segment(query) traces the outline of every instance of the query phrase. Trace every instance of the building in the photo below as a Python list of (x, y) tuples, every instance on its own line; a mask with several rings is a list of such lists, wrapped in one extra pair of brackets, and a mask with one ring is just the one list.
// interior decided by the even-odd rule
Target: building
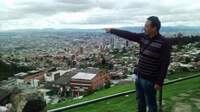
[(53, 81), (49, 82), (46, 82), (46, 87), (54, 91), (55, 92), (57, 92), (55, 93), (61, 96), (68, 97), (70, 97), (71, 96), (70, 85), (71, 76), (72, 78), (77, 72), (75, 69), (74, 71), (70, 71), (65, 73), (65, 74), (61, 76), (57, 79)]
[(44, 81), (44, 74), (47, 72), (44, 70), (37, 70), (39, 71), (34, 70), (32, 71), (30, 71), (26, 73), (20, 72), (22, 73), (15, 74), (17, 86), (19, 89), (23, 89), (30, 88), (34, 87), (34, 88), (39, 86), (40, 84), (40, 83)]
[(47, 72), (45, 70), (42, 70), (38, 71), (30, 71), (28, 76), (24, 77), (24, 80), (30, 80), (34, 79), (40, 81), (44, 81), (44, 74)]
[(96, 91), (94, 90), (100, 89), (106, 86), (106, 84), (110, 81), (109, 74), (108, 76), (107, 72), (103, 71), (98, 71), (100, 72), (94, 73), (80, 72), (73, 76), (71, 79), (70, 83), (72, 95), (74, 97), (78, 97), (78, 96), (90, 94), (90, 93)]
[(121, 72), (117, 71), (115, 72), (110, 72), (110, 75), (111, 79), (115, 80), (122, 79), (124, 76), (125, 75)]
[(70, 96), (70, 83), (69, 85), (71, 77), (75, 75), (77, 72), (76, 68), (71, 68), (73, 69), (63, 70), (52, 71), (50, 72), (45, 74), (45, 83), (44, 81), (45, 88), (49, 89), (53, 91), (53, 94), (57, 94), (61, 96), (66, 96), (64, 97)]
[(16, 85), (17, 82), (15, 77), (9, 77), (8, 80), (4, 80), (0, 82), (0, 86), (2, 89), (11, 90), (16, 87), (17, 87), (17, 83)]
[(54, 81), (58, 79), (63, 75), (68, 72), (70, 71), (68, 70), (56, 70), (58, 71), (49, 72), (44, 74), (44, 78), (46, 82), (50, 82)]

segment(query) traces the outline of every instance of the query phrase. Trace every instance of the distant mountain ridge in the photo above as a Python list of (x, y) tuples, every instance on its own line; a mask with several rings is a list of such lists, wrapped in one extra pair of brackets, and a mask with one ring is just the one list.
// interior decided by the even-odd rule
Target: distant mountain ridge
[[(26, 32), (90, 32), (88, 33), (92, 32), (90, 33), (95, 32), (104, 32), (104, 30), (102, 29), (59, 29), (49, 28), (46, 28), (42, 29), (23, 29), (15, 30), (5, 31), (1, 31), (0, 33), (5, 32), (23, 32), (21, 33)], [(196, 32), (194, 33), (200, 32), (200, 26), (164, 26), (161, 28), (161, 32), (173, 32), (175, 33), (178, 32), (176, 33), (181, 32)], [(121, 27), (117, 29), (120, 29), (127, 30), (135, 32), (141, 32), (143, 31), (143, 27), (141, 26), (136, 26), (132, 27)]]

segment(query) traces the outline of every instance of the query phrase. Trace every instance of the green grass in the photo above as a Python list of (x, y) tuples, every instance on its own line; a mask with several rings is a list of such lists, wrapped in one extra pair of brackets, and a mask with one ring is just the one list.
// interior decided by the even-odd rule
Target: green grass
[(73, 109), (65, 111), (66, 112), (103, 112), (101, 111), (106, 112), (134, 112), (135, 110), (135, 95), (133, 94), (131, 94), (127, 96), (123, 96), (115, 98), (108, 100), (103, 101), (85, 106)]
[[(109, 95), (134, 89), (134, 87), (133, 83), (128, 84), (118, 85), (111, 87), (111, 88), (98, 91), (91, 95), (85, 97), (81, 99), (76, 100), (70, 99), (66, 99), (64, 102), (56, 104), (50, 104), (48, 105), (48, 109), (52, 109), (69, 105), (74, 104), (85, 101)], [(88, 105), (92, 110), (92, 112), (101, 112), (97, 110), (103, 108), (108, 108), (104, 106), (109, 106), (109, 108), (106, 112), (117, 112), (117, 111), (110, 111), (109, 109), (117, 109), (118, 110), (118, 107), (121, 108), (124, 106), (125, 108), (130, 108), (128, 109), (130, 110), (134, 110), (135, 108), (135, 98), (134, 94), (130, 94), (129, 96), (123, 97), (119, 97), (108, 100), (107, 100), (101, 104), (101, 102), (96, 103), (94, 104)], [(167, 98), (180, 92), (183, 91), (187, 90), (187, 88), (190, 89), (192, 88), (189, 86), (195, 87), (197, 86), (191, 86), (196, 83), (192, 83), (188, 85), (182, 86), (181, 87), (179, 83), (176, 83), (175, 86), (168, 86), (164, 87), (164, 98)], [(177, 76), (181, 77), (179, 76), (183, 77), (183, 75), (183, 73), (180, 73), (176, 75), (178, 76), (173, 75), (172, 79), (176, 78)], [(195, 73), (185, 73), (187, 75), (184, 75), (184, 76), (188, 76), (193, 74)], [(77, 111), (78, 112), (79, 108), (75, 109), (72, 110), (77, 110)], [(123, 112), (124, 111), (119, 109), (120, 111), (118, 112)], [(83, 109), (83, 110), (87, 107), (86, 105)], [(128, 102), (129, 103), (127, 105), (126, 103)], [(126, 106), (129, 104), (129, 106), (128, 107)], [(85, 111), (81, 111), (82, 112), (87, 112)], [(97, 107), (97, 105), (101, 105)], [(116, 108), (112, 108), (112, 106), (114, 107)], [(126, 110), (125, 112), (127, 112)], [(103, 105), (104, 104), (106, 105)], [(81, 109), (82, 110), (82, 107)], [(93, 109), (94, 108), (96, 109)], [(93, 111), (94, 110), (96, 111)]]
[[(66, 112), (102, 112), (102, 110), (105, 112), (132, 112), (136, 111), (135, 106), (136, 108), (135, 94), (131, 94), (128, 96), (123, 96), (110, 99), (92, 104), (91, 104), (81, 107), (65, 111)], [(200, 77), (195, 78), (191, 79), (185, 81), (179, 82), (169, 85), (165, 86), (163, 92), (163, 99), (166, 103), (166, 107), (165, 105), (164, 109), (169, 110), (164, 112), (171, 112), (171, 109), (173, 105), (173, 102), (169, 99), (171, 99), (171, 97), (175, 96), (181, 93), (189, 92), (192, 94), (194, 94), (190, 91), (193, 90), (194, 93), (196, 93), (195, 90), (199, 91), (200, 90), (200, 86), (199, 81), (200, 83)], [(199, 112), (200, 110), (197, 109), (197, 108), (192, 111), (193, 112)], [(196, 96), (195, 94), (190, 97)]]
[[(180, 102), (182, 103), (184, 102), (188, 104), (194, 103), (188, 99), (193, 98), (200, 99), (200, 86), (199, 81), (200, 83), (200, 77), (198, 77), (196, 78), (190, 79), (185, 81), (176, 83), (172, 85), (165, 86), (164, 88), (163, 97), (164, 95), (163, 100), (167, 101), (166, 102), (165, 107), (165, 112), (171, 112), (173, 107), (174, 106), (176, 102)], [(181, 99), (180, 101), (175, 100), (175, 101), (171, 98), (174, 97), (179, 97), (180, 99), (180, 95), (181, 93), (185, 93), (189, 94), (189, 96)], [(199, 112), (200, 110), (197, 110), (199, 109), (193, 107), (194, 111), (193, 109), (192, 112)]]
[[(200, 87), (194, 89), (192, 89), (188, 91), (184, 91), (184, 95), (185, 94), (189, 96), (181, 96), (182, 93), (179, 93), (170, 98), (166, 98), (165, 100), (165, 104), (164, 107), (165, 112), (173, 112), (175, 107), (176, 109), (177, 107), (177, 103), (181, 103), (183, 104), (191, 107), (191, 112), (198, 112), (200, 111), (199, 107), (200, 105), (199, 100), (200, 102)], [(196, 102), (190, 99), (196, 99), (199, 101), (197, 102)], [(194, 103), (198, 103), (198, 107), (196, 104)], [(172, 97), (176, 97), (176, 99), (174, 98)], [(183, 105), (182, 107), (184, 107)]]
[(64, 106), (73, 104), (78, 103), (84, 101), (91, 100), (97, 98), (103, 97), (107, 95), (111, 95), (116, 93), (123, 92), (134, 89), (134, 84), (132, 83), (127, 83), (129, 84), (116, 85), (110, 88), (97, 91), (91, 95), (87, 96), (83, 97), (85, 98), (75, 100), (71, 99), (66, 99), (64, 102), (56, 104), (50, 104), (48, 105), (48, 109), (51, 109)]
[(171, 74), (166, 76), (166, 79), (172, 80), (175, 79), (182, 77), (185, 77), (190, 76), (194, 74), (200, 73), (200, 71), (195, 71), (191, 72), (189, 71), (187, 72), (179, 72)]

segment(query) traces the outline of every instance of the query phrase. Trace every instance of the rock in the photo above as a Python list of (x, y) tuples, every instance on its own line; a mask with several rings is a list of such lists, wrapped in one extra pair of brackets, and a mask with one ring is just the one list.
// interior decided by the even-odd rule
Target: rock
[(14, 95), (11, 100), (12, 102), (12, 107), (13, 105), (12, 111), (17, 112), (47, 112), (46, 107), (46, 103), (43, 98), (41, 94), (37, 93), (21, 93)]
[(174, 96), (170, 98), (174, 101), (179, 101), (185, 98), (178, 96)]
[(191, 109), (192, 111), (192, 106), (184, 103), (179, 102), (175, 104), (173, 108), (172, 112), (192, 112)]
[(182, 93), (178, 95), (182, 97), (186, 97), (190, 96), (190, 95), (186, 93)]

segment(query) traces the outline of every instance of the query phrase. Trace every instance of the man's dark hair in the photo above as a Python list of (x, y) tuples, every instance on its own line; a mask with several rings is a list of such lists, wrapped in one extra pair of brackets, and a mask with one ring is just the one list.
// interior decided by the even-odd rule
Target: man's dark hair
[(151, 21), (151, 25), (154, 27), (156, 27), (156, 31), (157, 29), (158, 33), (161, 27), (161, 23), (158, 17), (156, 16), (151, 16), (146, 19), (150, 21)]

